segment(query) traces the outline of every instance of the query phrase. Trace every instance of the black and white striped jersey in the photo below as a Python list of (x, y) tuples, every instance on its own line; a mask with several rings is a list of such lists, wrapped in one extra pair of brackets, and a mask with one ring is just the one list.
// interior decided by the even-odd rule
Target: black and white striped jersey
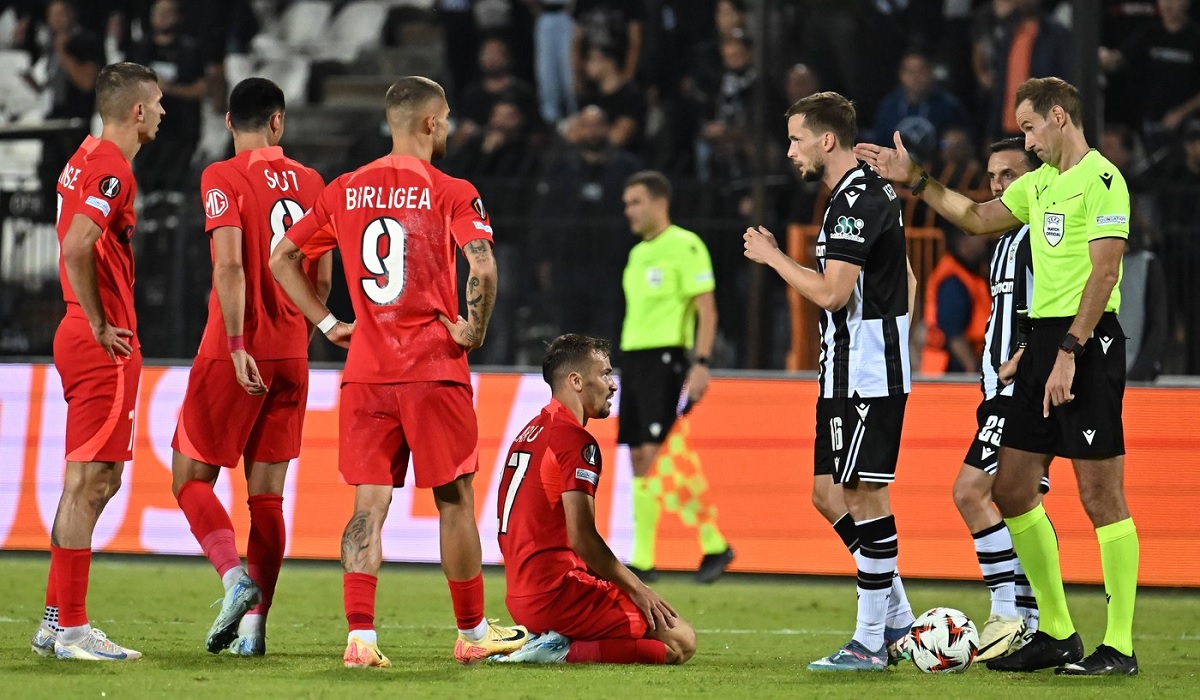
[(991, 257), (989, 279), (992, 302), (991, 313), (987, 323), (981, 368), (983, 392), (987, 400), (999, 395), (1012, 396), (1013, 384), (1001, 385), (998, 374), (1000, 366), (1012, 357), (1016, 350), (1018, 340), (1017, 307), (1031, 308), (1033, 285), (1033, 270), (1028, 224), (1001, 235)]
[(908, 342), (909, 336), (906, 253), (901, 203), (891, 185), (860, 162), (840, 180), (829, 199), (816, 249), (817, 268), (823, 273), (829, 260), (837, 260), (860, 266), (858, 280), (846, 305), (836, 311), (824, 311), (821, 318), (821, 353), (819, 375), (819, 395), (824, 398), (877, 397), (905, 394), (910, 391), (911, 379)]

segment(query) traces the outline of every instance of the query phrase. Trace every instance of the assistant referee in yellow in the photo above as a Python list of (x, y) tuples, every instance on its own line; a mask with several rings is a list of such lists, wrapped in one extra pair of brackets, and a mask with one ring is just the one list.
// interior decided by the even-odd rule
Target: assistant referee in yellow
[[(669, 211), (672, 192), (670, 181), (660, 172), (644, 171), (631, 176), (624, 185), (623, 204), (632, 232), (643, 240), (632, 248), (623, 276), (626, 310), (620, 342), (622, 355), (618, 442), (629, 445), (634, 474), (633, 485), (634, 541), (630, 567), (643, 581), (655, 581), (655, 541), (662, 505), (650, 472), (677, 418), (702, 399), (709, 385), (709, 363), (715, 339), (718, 317), (714, 294), (715, 283), (709, 252), (697, 234), (671, 224)], [(695, 578), (701, 582), (712, 582), (724, 572), (735, 555), (716, 525), (715, 517), (700, 517), (696, 523), (703, 557)]]

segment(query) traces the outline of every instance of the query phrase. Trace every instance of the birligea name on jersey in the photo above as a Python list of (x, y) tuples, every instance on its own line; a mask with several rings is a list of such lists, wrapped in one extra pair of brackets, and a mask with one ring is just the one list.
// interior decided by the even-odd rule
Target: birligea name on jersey
[(431, 209), (431, 200), (429, 188), (414, 186), (405, 188), (389, 187), (375, 187), (368, 185), (346, 188), (346, 211), (362, 208), (391, 209), (409, 208), (407, 209)]

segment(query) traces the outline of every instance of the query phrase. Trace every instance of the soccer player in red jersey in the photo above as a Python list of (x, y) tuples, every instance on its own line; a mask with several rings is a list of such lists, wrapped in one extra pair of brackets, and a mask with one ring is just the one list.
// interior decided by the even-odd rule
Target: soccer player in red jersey
[[(525, 629), (494, 626), (485, 617), (480, 543), (471, 481), (478, 468), (477, 428), (466, 352), (482, 344), (495, 299), (497, 277), (488, 215), (472, 184), (444, 175), (429, 162), (445, 154), (449, 107), (439, 84), (423, 77), (404, 77), (391, 86), (386, 95), (387, 118), (393, 141), (392, 153), (336, 179), (327, 187), (309, 214), (296, 223), (273, 252), (270, 266), (280, 284), (304, 314), (330, 341), (349, 349), (341, 390), (339, 470), (346, 482), (355, 486), (354, 512), (343, 534), (344, 602), (350, 632), (343, 662), (349, 667), (385, 667), (391, 664), (378, 649), (374, 621), (375, 593), (382, 557), (381, 530), (395, 489), (404, 485), (410, 454), (417, 488), (431, 488), (440, 515), (442, 567), (448, 579), (459, 635), (453, 653), (463, 664), (519, 648), (529, 637)], [(322, 303), (301, 268), (302, 260), (325, 254), (336, 245), (340, 250), (356, 320), (352, 326), (338, 321)], [(469, 319), (458, 315), (454, 248), (461, 248), (470, 266), (466, 294)]]
[[(221, 576), (225, 591), (222, 608), (207, 635), (206, 649), (215, 654), (226, 648), (235, 655), (260, 656), (265, 653), (265, 624), (285, 550), (286, 532), (282, 508), (284, 484), (289, 461), (298, 456), (308, 388), (307, 348), (312, 328), (275, 282), (268, 267), (270, 251), (316, 200), (325, 185), (319, 173), (285, 156), (278, 145), (284, 132), (285, 102), (281, 88), (265, 78), (249, 78), (236, 85), (230, 96), (226, 124), (233, 136), (235, 157), (206, 167), (200, 184), (213, 260), (213, 293), (209, 298), (209, 319), (193, 366), (173, 441), (173, 492), (205, 554)], [(212, 490), (222, 467), (233, 468), (244, 457), (251, 522), (245, 570), (241, 564), (230, 517)], [(315, 263), (321, 299), (329, 293), (332, 258), (327, 254)]]
[(602, 470), (602, 457), (595, 438), (584, 429), (589, 419), (609, 417), (614, 390), (609, 341), (568, 333), (553, 340), (543, 360), (543, 377), (552, 389), (552, 400), (518, 435), (510, 449), (498, 494), (499, 546), (504, 557), (507, 582), (506, 603), (515, 620), (537, 634), (521, 649), (496, 661), (529, 662), (681, 664), (695, 654), (696, 632), (676, 614), (672, 607), (617, 559), (595, 527), (595, 496)]
[(100, 138), (88, 136), (61, 172), (57, 185), (60, 274), (67, 309), (55, 335), (53, 354), (68, 406), (66, 432), (66, 464), (63, 489), (51, 533), (51, 559), (44, 618), (32, 640), (33, 650), (41, 655), (101, 661), (140, 659), (141, 653), (119, 646), (89, 624), (86, 607), (93, 527), (106, 504), (120, 486), (124, 462), (132, 457), (133, 418), (142, 362), (133, 303), (134, 257), (130, 242), (135, 226), (134, 202), (136, 189), (130, 162), (141, 146), (155, 138), (163, 112), (156, 73), (141, 64), (121, 63), (103, 67), (96, 79), (97, 107), (104, 125)]

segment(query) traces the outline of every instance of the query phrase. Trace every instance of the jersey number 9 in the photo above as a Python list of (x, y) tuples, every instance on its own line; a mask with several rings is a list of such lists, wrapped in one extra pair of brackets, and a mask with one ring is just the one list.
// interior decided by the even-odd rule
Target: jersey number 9
[(361, 279), (361, 287), (369, 299), (380, 306), (395, 303), (405, 288), (405, 253), (406, 233), (402, 224), (394, 218), (382, 217), (369, 223), (363, 233), (362, 242), (362, 260), (365, 270), (375, 277), (365, 277)]

